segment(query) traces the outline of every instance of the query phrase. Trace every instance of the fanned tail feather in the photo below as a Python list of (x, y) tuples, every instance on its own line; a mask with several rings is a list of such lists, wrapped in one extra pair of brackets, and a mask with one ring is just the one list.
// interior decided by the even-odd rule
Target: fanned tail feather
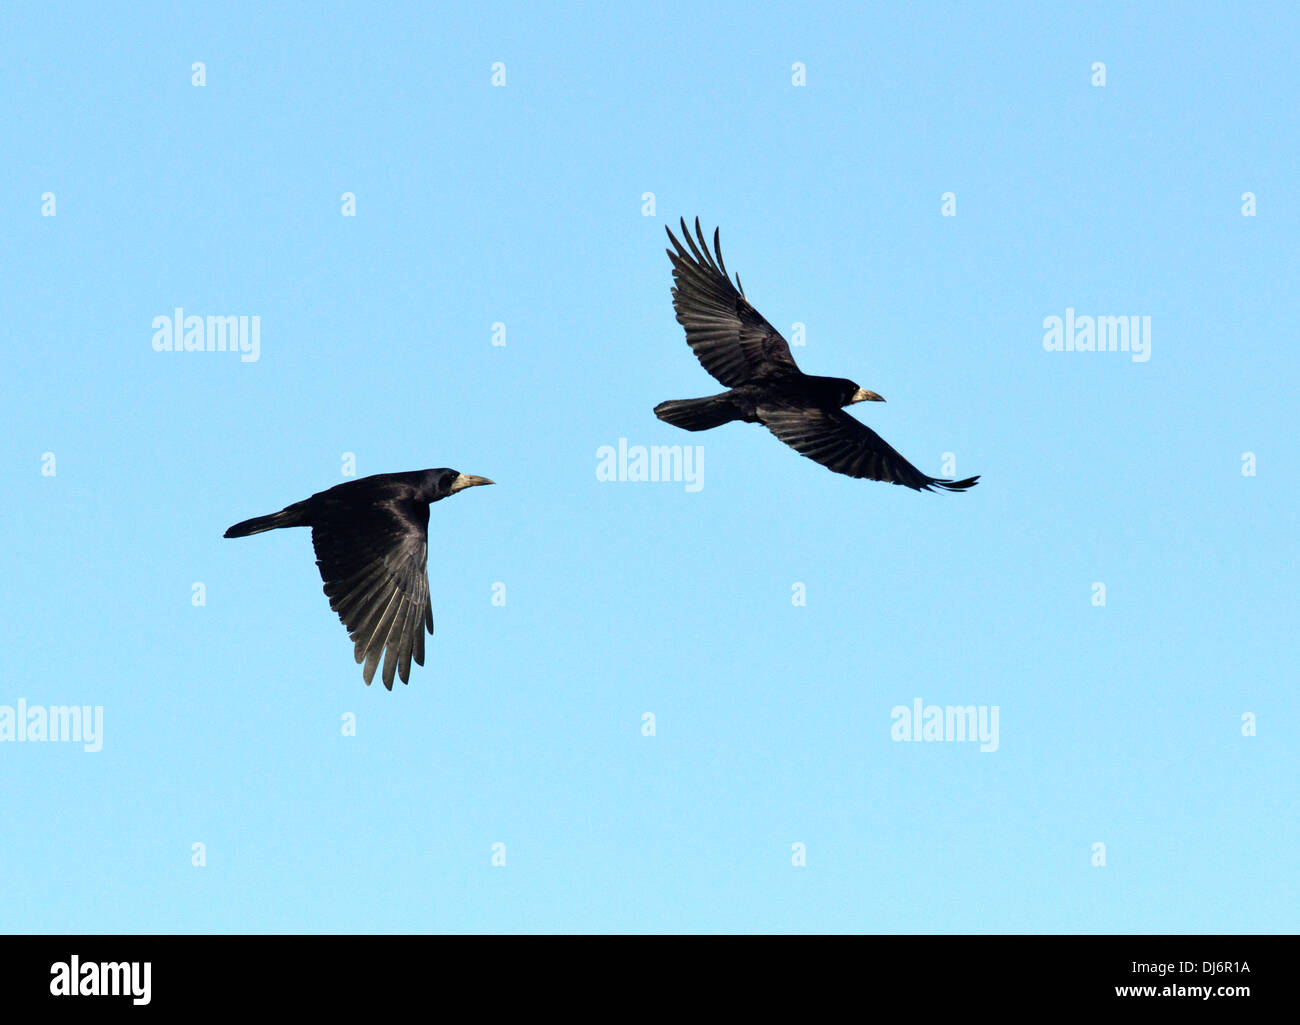
[(279, 528), (308, 525), (303, 517), (302, 503), (298, 503), (279, 512), (242, 521), (228, 528), (223, 536), (227, 538), (238, 538)]
[(662, 421), (689, 431), (707, 430), (739, 418), (739, 412), (725, 394), (696, 399), (668, 400), (660, 403), (654, 409), (655, 415)]

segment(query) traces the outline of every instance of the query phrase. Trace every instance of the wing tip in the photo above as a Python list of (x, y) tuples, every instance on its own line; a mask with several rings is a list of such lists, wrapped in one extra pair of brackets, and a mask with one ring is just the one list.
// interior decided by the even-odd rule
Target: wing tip
[(962, 480), (956, 481), (945, 479), (930, 479), (923, 490), (931, 491), (936, 488), (940, 490), (957, 493), (962, 493), (977, 484), (981, 475), (976, 475)]

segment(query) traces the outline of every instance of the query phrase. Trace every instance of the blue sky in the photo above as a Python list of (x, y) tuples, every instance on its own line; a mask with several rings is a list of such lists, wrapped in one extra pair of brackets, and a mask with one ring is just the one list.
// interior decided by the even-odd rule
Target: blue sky
[[(225, 4), (189, 12), (144, 4), (113, 12), (45, 4), (7, 9), (0, 48), (6, 390), (1, 615), (10, 652), (0, 706), (102, 706), (103, 744), (0, 742), (2, 931), (448, 931), (1271, 932), (1297, 929), (1296, 465), (1297, 121), (1293, 5), (825, 5), (758, 12), (743, 4), (407, 7)], [(805, 324), (804, 370), (850, 377), (890, 400), (854, 410), (928, 474), (983, 477), (968, 495), (928, 494), (835, 476), (744, 423), (690, 436), (654, 419), (655, 403), (720, 390), (692, 357), (671, 311), (663, 226), (694, 215), (722, 228), (723, 253), (759, 310), (783, 332)], [(359, 475), (445, 465), (498, 480), (431, 509), (429, 575), (437, 631), (409, 686), (367, 688), (320, 586), (306, 530), (225, 541), (223, 528), (341, 482), (347, 452)], [(260, 357), (153, 351), (153, 318), (186, 312), (260, 317)], [(1044, 320), (1076, 314), (1151, 317), (1151, 355), (1045, 351)], [(702, 444), (704, 484), (597, 480), (597, 449), (628, 445)], [(998, 746), (891, 740), (896, 706), (997, 707)]]

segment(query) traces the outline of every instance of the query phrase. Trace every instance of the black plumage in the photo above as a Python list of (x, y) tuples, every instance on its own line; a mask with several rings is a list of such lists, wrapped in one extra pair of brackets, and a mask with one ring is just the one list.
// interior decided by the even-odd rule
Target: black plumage
[(407, 684), (411, 660), (424, 665), (424, 633), (434, 633), (427, 575), (429, 505), (468, 487), (495, 483), (488, 479), (440, 468), (400, 473), (374, 475), (340, 484), (277, 512), (237, 523), (223, 534), (229, 539), (285, 527), (309, 526), (325, 593), (353, 641), (356, 662), (364, 664), (364, 683), (370, 685), (382, 655), (384, 662), (382, 680), (391, 691), (395, 673)]
[(704, 369), (730, 390), (706, 398), (662, 401), (653, 411), (661, 420), (690, 431), (706, 430), (734, 420), (762, 424), (782, 442), (839, 474), (899, 484), (917, 490), (963, 491), (978, 482), (978, 476), (956, 481), (930, 477), (917, 469), (871, 429), (842, 409), (856, 402), (885, 400), (848, 379), (805, 375), (796, 365), (788, 343), (745, 298), (738, 274), (733, 285), (720, 252), (719, 232), (715, 229), (712, 254), (696, 218), (694, 240), (683, 219), (681, 223), (685, 246), (667, 229), (674, 248), (666, 251), (673, 265), (673, 305), (688, 342)]

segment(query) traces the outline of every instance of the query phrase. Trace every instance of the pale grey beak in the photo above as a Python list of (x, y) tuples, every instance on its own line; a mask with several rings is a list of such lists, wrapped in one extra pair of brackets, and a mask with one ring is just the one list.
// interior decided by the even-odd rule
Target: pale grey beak
[(460, 473), (452, 482), (449, 492), (453, 494), (463, 489), (474, 486), (487, 485), (495, 484), (495, 482), (488, 478)]
[(859, 387), (850, 399), (850, 404), (865, 401), (877, 401), (882, 402), (886, 401), (883, 397), (874, 392)]

